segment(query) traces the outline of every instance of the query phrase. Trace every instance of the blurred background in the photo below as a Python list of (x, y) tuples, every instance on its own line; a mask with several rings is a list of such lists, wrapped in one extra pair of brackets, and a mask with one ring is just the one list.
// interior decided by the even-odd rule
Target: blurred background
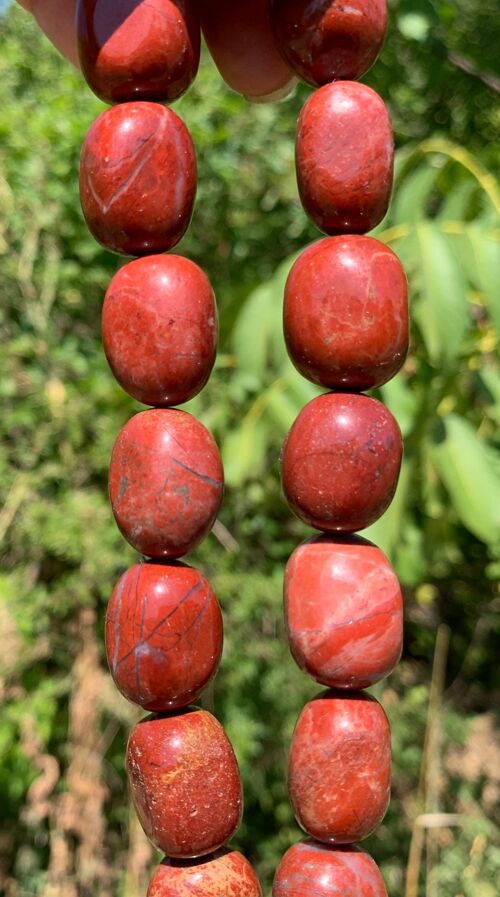
[[(392, 3), (391, 27), (381, 58), (366, 79), (389, 103), (397, 142), (396, 186), (390, 214), (375, 233), (401, 256), (411, 284), (412, 350), (403, 372), (378, 394), (396, 415), (406, 438), (405, 462), (396, 499), (383, 519), (365, 533), (388, 553), (401, 579), (406, 601), (405, 657), (393, 676), (371, 691), (383, 702), (392, 723), (394, 748), (393, 800), (388, 816), (366, 846), (382, 867), (391, 897), (498, 897), (500, 876), (500, 614), (500, 497), (498, 332), (500, 327), (500, 246), (498, 175), (500, 125), (497, 0), (400, 0)], [(107, 673), (103, 650), (103, 615), (114, 582), (136, 557), (115, 528), (107, 498), (107, 467), (114, 438), (138, 407), (114, 382), (101, 351), (99, 318), (103, 292), (122, 261), (98, 247), (87, 232), (80, 212), (77, 185), (79, 151), (86, 130), (102, 108), (78, 74), (54, 52), (20, 8), (4, 3), (0, 21), (0, 300), (1, 357), (0, 532), (0, 893), (9, 897), (138, 897), (145, 894), (150, 867), (157, 861), (129, 807), (123, 767), (125, 740), (137, 711), (118, 695)], [(317, 390), (294, 372), (286, 357), (281, 330), (282, 288), (294, 254), (318, 236), (298, 203), (293, 161), (295, 120), (309, 90), (302, 86), (286, 103), (253, 107), (227, 89), (206, 59), (195, 85), (175, 107), (193, 133), (199, 160), (199, 192), (193, 224), (178, 250), (200, 263), (214, 284), (220, 306), (221, 348), (216, 369), (206, 390), (188, 406), (213, 431), (223, 451), (227, 477), (226, 499), (215, 531), (189, 559), (211, 579), (224, 609), (226, 637), (222, 668), (204, 704), (221, 718), (236, 749), (245, 782), (246, 814), (234, 844), (255, 863), (267, 894), (279, 856), (300, 836), (288, 803), (285, 779), (287, 748), (300, 707), (319, 689), (295, 668), (284, 637), (281, 606), (283, 567), (293, 548), (311, 532), (291, 516), (281, 496), (277, 464), (280, 445), (296, 414)]]

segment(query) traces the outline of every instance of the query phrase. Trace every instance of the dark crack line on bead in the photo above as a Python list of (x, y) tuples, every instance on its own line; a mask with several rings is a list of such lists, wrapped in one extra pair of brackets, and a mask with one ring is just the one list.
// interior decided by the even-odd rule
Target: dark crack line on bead
[(135, 148), (118, 159), (108, 164), (108, 170), (112, 170), (119, 167), (125, 162), (132, 160), (139, 154), (143, 148), (154, 135), (156, 131), (153, 131), (145, 137), (137, 137)]
[(190, 467), (178, 459), (172, 457), (171, 461), (179, 466), (184, 470), (204, 482), (218, 489), (222, 489), (222, 483), (206, 475), (202, 474), (194, 469)]
[[(135, 654), (136, 664), (138, 661), (139, 649), (148, 643), (151, 639), (165, 624), (168, 620), (172, 618), (175, 614), (185, 602), (202, 588), (203, 583), (200, 579), (194, 586), (192, 586), (175, 607), (166, 614), (152, 629), (145, 638), (143, 630), (144, 618), (141, 622), (141, 630), (139, 642), (119, 660), (117, 666), (118, 667)], [(143, 606), (143, 619), (144, 615), (145, 600)]]

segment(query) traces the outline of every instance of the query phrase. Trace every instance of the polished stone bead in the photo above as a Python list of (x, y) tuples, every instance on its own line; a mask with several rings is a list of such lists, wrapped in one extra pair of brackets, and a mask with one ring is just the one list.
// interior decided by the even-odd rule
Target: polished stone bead
[(390, 798), (391, 744), (389, 723), (382, 707), (376, 700), (361, 692), (325, 691), (308, 703), (299, 717), (292, 739), (289, 761), (289, 793), (298, 823), (312, 837), (324, 843), (354, 843), (365, 838), (375, 830), (385, 815)]
[(315, 398), (304, 407), (292, 427), (284, 443), (281, 460), (282, 482), (285, 496), (293, 511), (309, 525), (327, 532), (354, 532), (368, 526), (381, 516), (389, 505), (395, 493), (402, 460), (402, 437), (394, 417), (382, 403), (364, 395), (344, 393), (328, 393)]
[(347, 3), (339, 3), (333, 0), (272, 0), (270, 4), (272, 25), (278, 46), (287, 62), (301, 79), (314, 86), (319, 86), (340, 79), (356, 80), (369, 70), (377, 57), (383, 41), (387, 25), (387, 0), (351, 0)]
[(177, 244), (187, 229), (191, 217), (196, 189), (196, 161), (193, 143), (186, 126), (173, 111), (157, 103), (133, 102), (118, 105), (103, 112), (89, 129), (83, 146), (80, 165), (80, 193), (82, 208), (87, 224), (95, 239), (110, 250), (127, 255), (145, 255), (168, 250)]
[(115, 683), (123, 695), (131, 701), (150, 711), (167, 711), (180, 708), (194, 702), (216, 673), (221, 658), (223, 639), (222, 616), (218, 602), (208, 582), (196, 569), (180, 563), (145, 562), (135, 565), (123, 574), (113, 592), (107, 609), (105, 633), (108, 664)]
[(176, 714), (148, 717), (137, 724), (132, 731), (127, 747), (126, 765), (134, 804), (145, 833), (156, 847), (170, 857), (179, 858), (198, 857), (215, 851), (232, 838), (240, 823), (243, 809), (243, 794), (237, 762), (231, 745), (220, 723), (209, 712), (196, 708), (189, 708)]
[(155, 406), (168, 406), (184, 403), (197, 394), (206, 384), (215, 362), (218, 335), (217, 312), (214, 294), (207, 276), (196, 264), (185, 258), (171, 254), (145, 257), (128, 263), (118, 271), (107, 290), (102, 313), (102, 334), (105, 354), (115, 377), (124, 389), (138, 401)]
[(140, 413), (131, 418), (119, 433), (113, 449), (110, 468), (109, 489), (113, 512), (119, 529), (134, 548), (144, 555), (158, 559), (180, 557), (195, 548), (210, 531), (221, 504), (223, 493), (223, 471), (219, 451), (213, 438), (207, 429), (190, 414), (176, 409), (152, 409)]
[(296, 155), (297, 178), (300, 197), (305, 210), (320, 230), (332, 235), (343, 233), (364, 233), (375, 227), (386, 214), (390, 198), (393, 175), (393, 134), (388, 112), (382, 99), (370, 87), (352, 81), (327, 84), (314, 92), (302, 109), (297, 128)]
[(268, 0), (203, 0), (199, 5), (203, 33), (213, 59), (221, 75), (231, 88), (251, 100), (275, 99), (286, 95), (296, 83), (293, 73), (283, 59), (276, 46), (268, 16)]
[(165, 102), (175, 100), (189, 87), (197, 73), (200, 55), (200, 26), (192, 0), (78, 0), (76, 21), (79, 55), (82, 71), (91, 89), (105, 102), (116, 103), (137, 99)]
[(262, 891), (256, 875), (247, 859), (240, 852), (223, 849), (214, 854), (195, 861), (165, 859), (155, 870), (148, 889), (147, 897), (262, 897)]
[(387, 897), (387, 893), (381, 873), (371, 856), (360, 848), (352, 845), (332, 847), (309, 840), (293, 845), (285, 854), (278, 867), (273, 886), (272, 897)]
[(384, 553), (369, 541), (358, 537), (335, 537), (319, 536), (311, 539), (295, 549), (286, 567), (284, 590), (286, 626), (292, 654), (300, 668), (319, 682), (330, 687), (356, 689), (368, 687), (388, 675), (400, 660), (403, 640), (403, 606), (401, 590), (396, 576)]
[(404, 362), (408, 349), (409, 336), (407, 283), (403, 267), (394, 252), (378, 240), (361, 235), (346, 235), (322, 239), (308, 247), (294, 263), (286, 283), (284, 307), (284, 329), (286, 344), (291, 360), (302, 375), (313, 382), (332, 389), (365, 390), (380, 386), (394, 376)]

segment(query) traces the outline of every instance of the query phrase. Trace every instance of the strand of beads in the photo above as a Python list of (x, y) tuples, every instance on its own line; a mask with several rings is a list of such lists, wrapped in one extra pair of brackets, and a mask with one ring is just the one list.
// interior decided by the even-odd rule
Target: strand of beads
[(275, 35), (285, 59), (302, 79), (318, 88), (305, 104), (298, 122), (296, 153), (298, 188), (303, 206), (318, 228), (328, 235), (305, 250), (292, 267), (284, 293), (284, 336), (292, 362), (306, 378), (330, 390), (310, 402), (300, 413), (285, 441), (281, 462), (284, 493), (295, 514), (322, 533), (299, 546), (291, 556), (285, 574), (285, 618), (292, 653), (300, 668), (328, 688), (305, 706), (294, 730), (289, 760), (289, 790), (296, 818), (311, 839), (291, 847), (278, 866), (273, 888), (273, 897), (315, 897), (319, 894), (341, 893), (347, 897), (387, 897), (384, 881), (373, 859), (356, 844), (373, 832), (383, 818), (389, 802), (391, 761), (390, 730), (384, 709), (362, 690), (388, 675), (401, 657), (403, 620), (401, 591), (395, 574), (383, 553), (373, 543), (353, 534), (374, 522), (387, 509), (396, 489), (402, 457), (402, 438), (396, 421), (383, 404), (363, 393), (387, 382), (400, 369), (408, 350), (408, 306), (406, 277), (397, 256), (380, 241), (363, 235), (381, 221), (388, 207), (393, 177), (393, 135), (386, 107), (376, 92), (356, 81), (375, 61), (383, 40), (387, 19), (386, 0), (350, 0), (349, 4), (308, 0), (270, 0), (270, 13)]
[(165, 253), (177, 244), (189, 225), (196, 191), (196, 160), (192, 140), (180, 117), (162, 104), (179, 98), (196, 76), (200, 52), (200, 26), (191, 0), (78, 0), (77, 27), (82, 70), (92, 90), (107, 103), (118, 103), (101, 114), (90, 128), (82, 150), (80, 178), (82, 208), (92, 235), (110, 251), (140, 257), (124, 265), (113, 278), (103, 302), (102, 329), (105, 354), (118, 383), (134, 398), (153, 407), (133, 416), (118, 435), (111, 458), (109, 488), (114, 517), (124, 537), (145, 559), (124, 573), (113, 591), (106, 617), (106, 648), (110, 670), (117, 687), (130, 700), (152, 713), (134, 727), (127, 746), (127, 768), (134, 805), (147, 836), (168, 857), (155, 871), (148, 892), (149, 897), (180, 897), (185, 894), (263, 897), (253, 869), (241, 854), (223, 848), (240, 824), (243, 806), (242, 784), (234, 753), (220, 723), (210, 713), (191, 705), (215, 675), (222, 652), (222, 619), (218, 600), (201, 572), (177, 560), (198, 545), (211, 529), (223, 497), (223, 470), (218, 449), (209, 431), (191, 415), (174, 407), (187, 401), (204, 388), (214, 364), (218, 337), (215, 297), (205, 274), (189, 259)]

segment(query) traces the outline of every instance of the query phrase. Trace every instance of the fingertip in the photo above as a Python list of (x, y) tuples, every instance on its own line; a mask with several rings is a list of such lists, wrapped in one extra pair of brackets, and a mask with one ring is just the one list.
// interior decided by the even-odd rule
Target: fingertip
[(200, 0), (198, 7), (205, 39), (213, 59), (222, 77), (231, 88), (254, 102), (267, 102), (269, 97), (281, 96), (283, 91), (289, 90), (290, 83), (293, 78), (293, 73), (277, 49), (269, 20), (267, 0), (212, 0)]

